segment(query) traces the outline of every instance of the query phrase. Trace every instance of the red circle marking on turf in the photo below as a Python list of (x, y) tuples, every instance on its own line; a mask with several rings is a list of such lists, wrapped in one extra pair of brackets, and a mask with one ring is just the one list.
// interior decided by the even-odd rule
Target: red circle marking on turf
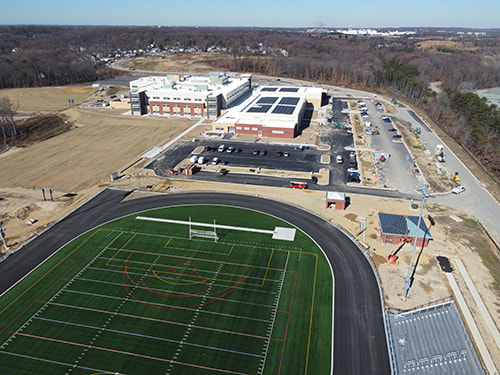
[[(155, 291), (146, 285), (144, 281), (152, 277), (152, 275), (148, 275), (141, 278), (139, 282), (134, 281), (128, 271), (130, 264), (130, 259), (133, 253), (132, 251), (127, 258), (124, 269), (122, 282), (127, 294), (137, 301), (148, 306), (163, 309), (185, 309), (194, 308), (212, 303), (221, 299), (227, 295), (232, 291), (241, 283), (248, 278), (255, 268), (250, 266), (250, 270), (247, 275), (241, 277), (231, 286), (212, 293), (207, 293), (212, 289), (209, 285), (197, 271), (195, 265), (190, 262), (183, 262), (173, 267), (157, 272), (158, 273), (162, 273), (172, 271), (179, 275), (190, 275), (194, 274), (205, 284), (207, 288), (196, 293), (184, 294), (173, 294)], [(149, 303), (138, 298), (132, 292), (127, 286), (126, 279), (128, 279), (135, 287), (148, 292), (165, 297), (178, 298), (184, 298), (188, 297), (202, 299), (200, 298), (209, 297), (213, 298), (204, 302), (187, 306), (160, 306), (153, 303)], [(193, 270), (187, 273), (180, 273), (176, 271), (176, 267), (188, 264), (192, 266)]]
[[(173, 268), (173, 269), (176, 274), (185, 276), (190, 275), (195, 272), (196, 272), (196, 267), (193, 263), (189, 262), (183, 262), (178, 264)], [(193, 269), (189, 272), (178, 272), (176, 268), (184, 265), (189, 265), (193, 267)]]

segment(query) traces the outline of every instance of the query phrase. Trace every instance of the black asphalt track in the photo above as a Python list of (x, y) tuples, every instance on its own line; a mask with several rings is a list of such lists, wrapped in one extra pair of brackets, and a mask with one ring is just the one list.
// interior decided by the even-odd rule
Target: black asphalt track
[(269, 214), (284, 220), (308, 233), (323, 250), (328, 258), (334, 273), (334, 374), (390, 374), (391, 372), (380, 293), (375, 275), (367, 259), (351, 240), (327, 221), (311, 213), (284, 203), (253, 196), (206, 192), (168, 194), (158, 195), (121, 202), (131, 191), (106, 189), (23, 247), (0, 264), (0, 293), (3, 293), (49, 256), (77, 236), (99, 225), (123, 216), (151, 209), (175, 205), (198, 204), (216, 204), (247, 208)]

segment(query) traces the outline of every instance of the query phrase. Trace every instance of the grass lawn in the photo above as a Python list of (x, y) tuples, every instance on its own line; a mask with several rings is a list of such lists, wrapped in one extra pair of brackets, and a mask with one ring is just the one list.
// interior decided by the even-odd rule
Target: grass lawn
[[(322, 253), (308, 236), (280, 220), (254, 211), (218, 206), (184, 206), (150, 211), (116, 220), (93, 230), (70, 242), (0, 298), (0, 373), (75, 374), (112, 373), (129, 374), (330, 374), (332, 359), (332, 282), (331, 269)], [(214, 230), (195, 223), (217, 224), (217, 238), (190, 236), (189, 224), (175, 222), (192, 220), (191, 229), (206, 235)], [(276, 227), (288, 228), (286, 239), (272, 238)], [(159, 219), (164, 221), (143, 220), (136, 216)]]

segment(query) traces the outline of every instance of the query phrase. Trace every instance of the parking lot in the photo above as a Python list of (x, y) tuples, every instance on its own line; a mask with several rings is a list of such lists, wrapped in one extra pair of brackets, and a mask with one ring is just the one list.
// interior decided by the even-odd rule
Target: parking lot
[[(317, 146), (264, 142), (252, 142), (228, 139), (217, 140), (207, 139), (198, 139), (178, 142), (145, 168), (154, 169), (156, 174), (166, 177), (195, 179), (200, 180), (286, 187), (297, 180), (307, 183), (308, 188), (317, 189), (330, 189), (334, 186), (343, 186), (347, 180), (347, 165), (349, 158), (349, 151), (343, 149), (347, 146), (352, 146), (352, 135), (347, 134), (346, 130), (331, 129), (326, 137), (322, 137), (322, 142), (328, 142), (329, 149), (320, 150)], [(319, 185), (312, 175), (325, 168), (329, 170), (328, 186)], [(183, 174), (182, 171), (195, 161), (197, 167), (192, 175)], [(336, 155), (341, 155), (345, 163), (339, 164), (336, 160)], [(275, 173), (258, 173), (262, 170), (277, 172)], [(221, 169), (227, 170), (227, 174), (218, 174)], [(237, 169), (238, 173), (232, 173), (231, 169)]]

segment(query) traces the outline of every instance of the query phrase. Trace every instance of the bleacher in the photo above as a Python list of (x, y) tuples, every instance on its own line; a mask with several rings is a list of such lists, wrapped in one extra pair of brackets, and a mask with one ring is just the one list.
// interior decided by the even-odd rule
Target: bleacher
[(386, 318), (388, 335), (394, 374), (483, 374), (484, 372), (463, 321), (454, 302), (453, 301), (409, 312), (386, 311)]

